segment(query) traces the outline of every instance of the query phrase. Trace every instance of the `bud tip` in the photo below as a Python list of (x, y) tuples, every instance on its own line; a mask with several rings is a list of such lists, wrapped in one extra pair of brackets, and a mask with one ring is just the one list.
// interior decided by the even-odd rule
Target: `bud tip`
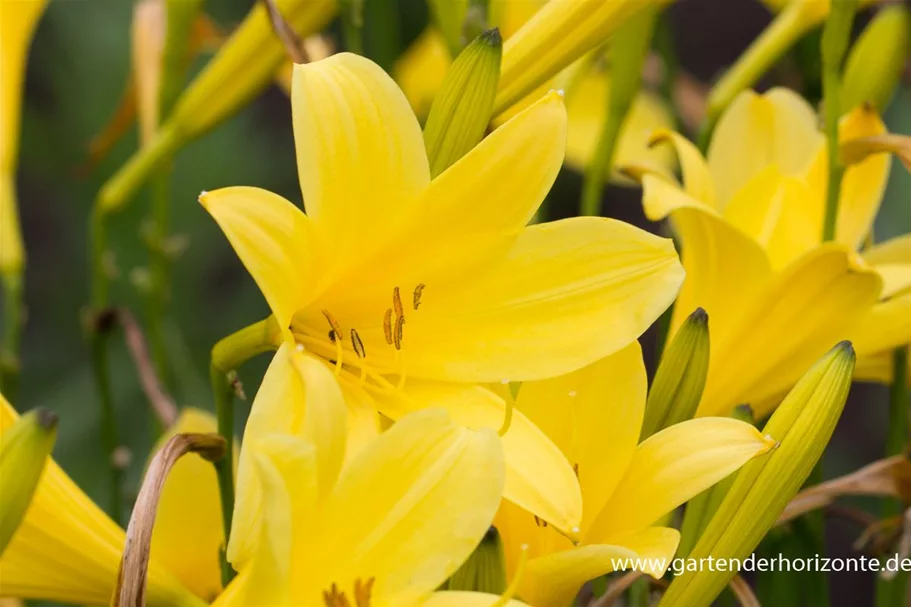
[(487, 43), (491, 46), (497, 47), (502, 45), (502, 37), (498, 27), (494, 27), (494, 28), (487, 30), (481, 34), (481, 39)]
[(699, 307), (694, 310), (689, 317), (690, 320), (697, 323), (701, 325), (707, 324), (708, 320), (708, 315), (706, 311), (701, 307)]
[(38, 423), (44, 430), (49, 431), (57, 427), (58, 418), (56, 414), (44, 408), (36, 408), (36, 418)]

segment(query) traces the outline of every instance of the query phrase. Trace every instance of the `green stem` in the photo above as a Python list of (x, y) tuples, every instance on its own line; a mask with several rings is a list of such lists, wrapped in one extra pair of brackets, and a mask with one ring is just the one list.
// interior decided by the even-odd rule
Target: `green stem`
[(363, 22), (364, 0), (343, 0), (340, 3), (340, 9), (342, 28), (346, 51), (360, 55), (364, 55), (363, 30)]
[(827, 141), (828, 159), (828, 176), (824, 222), (822, 237), (823, 241), (830, 241), (835, 239), (838, 210), (841, 184), (844, 173), (844, 168), (839, 159), (838, 129), (840, 86), (841, 77), (839, 68), (824, 64), (823, 75), (823, 84), (825, 111), (825, 128)]
[[(248, 326), (222, 339), (213, 346), (211, 355), (210, 376), (217, 417), (219, 434), (225, 439), (226, 447), (225, 456), (216, 463), (221, 499), (225, 541), (226, 546), (230, 536), (230, 530), (234, 507), (234, 472), (233, 468), (234, 424), (234, 401), (235, 385), (234, 370), (254, 356), (275, 349), (281, 338), (279, 328), (272, 316)], [(222, 578), (225, 585), (234, 577), (234, 571), (222, 555)]]
[(164, 166), (155, 176), (152, 185), (152, 228), (148, 238), (148, 250), (150, 258), (150, 282), (147, 300), (148, 306), (148, 336), (152, 358), (159, 378), (164, 385), (168, 385), (168, 360), (164, 334), (164, 326), (169, 290), (170, 259), (167, 249), (167, 242), (170, 223), (170, 169)]
[(18, 378), (21, 366), (20, 357), (21, 336), (24, 325), (24, 304), (23, 271), (21, 266), (16, 270), (3, 272), (1, 276), (4, 302), (3, 322), (4, 330), (4, 340), (0, 356), (0, 390), (9, 401), (15, 402), (18, 385)]
[(110, 468), (111, 482), (111, 499), (109, 514), (116, 521), (121, 523), (123, 490), (123, 471), (115, 460), (115, 452), (120, 444), (113, 402), (108, 365), (107, 338), (108, 327), (104, 327), (100, 316), (108, 305), (110, 276), (106, 266), (107, 242), (107, 234), (106, 227), (107, 215), (100, 205), (95, 205), (90, 220), (91, 302), (89, 328), (91, 335), (92, 365), (98, 398), (103, 444)]
[(580, 211), (581, 215), (600, 216), (600, 203), (605, 181), (611, 172), (615, 153), (626, 117), (640, 89), (642, 66), (650, 45), (658, 14), (657, 9), (649, 7), (640, 11), (615, 33), (610, 51), (612, 60), (611, 85), (605, 110), (605, 121), (594, 154), (585, 171)]
[[(893, 379), (890, 390), (889, 422), (885, 453), (887, 457), (902, 453), (906, 446), (909, 434), (909, 406), (911, 406), (911, 395), (908, 388), (908, 361), (909, 351), (907, 347), (896, 349), (893, 355)], [(891, 580), (877, 575), (876, 590), (876, 607), (904, 607), (908, 589), (908, 572), (898, 572)], [(882, 518), (886, 519), (901, 515), (903, 511), (901, 500), (887, 498), (882, 505)]]

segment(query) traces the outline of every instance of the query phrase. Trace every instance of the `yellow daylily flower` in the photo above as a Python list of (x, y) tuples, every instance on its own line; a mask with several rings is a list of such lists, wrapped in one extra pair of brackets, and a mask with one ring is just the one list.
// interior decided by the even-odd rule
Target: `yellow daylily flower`
[[(598, 137), (603, 128), (610, 85), (609, 73), (585, 59), (581, 59), (522, 99), (500, 115), (496, 121), (498, 125), (536, 101), (550, 88), (564, 87), (568, 119), (566, 150), (566, 165), (580, 173), (588, 165), (596, 147)], [(443, 36), (437, 29), (430, 27), (409, 47), (396, 64), (393, 74), (418, 117), (425, 117), (452, 61)], [(673, 126), (673, 118), (670, 111), (657, 95), (643, 90), (633, 104), (619, 140), (616, 167), (628, 164), (647, 165), (658, 171), (670, 174), (674, 167), (674, 157), (670, 150), (648, 146), (650, 132)], [(541, 1), (517, 2), (499, 0), (490, 3), (491, 22), (497, 25), (504, 40), (508, 39), (546, 3)], [(615, 170), (610, 179), (622, 185), (632, 182)]]
[[(180, 459), (169, 472), (159, 501), (152, 538), (151, 557), (159, 562), (167, 564), (169, 570), (191, 591), (209, 601), (220, 595), (222, 588), (219, 556), (224, 544), (224, 531), (220, 495), (216, 473), (212, 464), (196, 454), (188, 454)], [(217, 433), (217, 419), (209, 412), (193, 408), (184, 408), (174, 424), (158, 442), (154, 450), (158, 451), (170, 438), (179, 433)]]
[[(737, 98), (718, 123), (705, 161), (693, 145), (680, 136), (667, 132), (656, 133), (655, 142), (667, 141), (675, 147), (682, 167), (683, 185), (650, 173), (643, 177), (643, 203), (647, 217), (655, 221), (670, 216), (682, 242), (684, 267), (688, 270), (671, 327), (675, 331), (689, 311), (702, 306), (710, 316), (712, 336), (709, 374), (698, 415), (725, 414), (741, 403), (750, 403), (760, 417), (768, 413), (805, 370), (833, 344), (843, 339), (852, 340), (861, 359), (888, 351), (911, 340), (906, 301), (895, 296), (911, 286), (911, 256), (905, 252), (880, 265), (875, 258), (866, 263), (856, 251), (871, 230), (887, 182), (890, 157), (879, 153), (847, 168), (842, 185), (835, 242), (821, 243), (827, 176), (827, 150), (812, 107), (793, 92), (775, 88), (762, 96), (748, 91)], [(841, 121), (841, 141), (882, 134), (886, 128), (870, 108), (857, 107)]]
[[(0, 596), (17, 598), (59, 601), (67, 603), (97, 605), (108, 604), (114, 589), (125, 540), (125, 533), (91, 501), (60, 468), (54, 461), (50, 460), (35, 492), (31, 504), (0, 561)], [(164, 607), (202, 607), (206, 603), (181, 584), (160, 559), (150, 561), (147, 596), (149, 605)], [(0, 395), (0, 440), (18, 418), (17, 413), (4, 398)]]
[[(342, 469), (347, 410), (332, 374), (324, 364), (284, 346), (286, 372), (299, 373), (307, 395), (305, 407), (287, 408), (283, 402), (266, 401), (298, 417), (279, 434), (270, 431), (280, 424), (260, 414), (246, 434), (240, 461), (250, 464), (238, 476), (238, 496), (259, 494), (258, 514), (250, 519), (238, 515), (246, 502), (237, 501), (229, 551), (239, 544), (251, 547), (250, 558), (242, 564), (239, 575), (213, 605), (268, 605), (272, 607), (337, 607), (356, 604), (365, 607), (433, 605), (492, 605), (498, 597), (477, 595), (478, 599), (454, 603), (448, 595), (426, 600), (467, 559), (487, 531), (499, 503), (504, 481), (504, 466), (500, 440), (491, 429), (470, 430), (451, 420), (444, 410), (427, 410), (409, 414), (369, 444)], [(273, 390), (264, 387), (259, 395), (274, 396)]]
[(560, 377), (521, 384), (515, 406), (550, 436), (576, 468), (585, 502), (580, 545), (576, 546), (526, 511), (504, 502), (494, 522), (505, 543), (508, 572), (515, 572), (522, 545), (527, 545), (529, 559), (519, 587), (519, 597), (537, 607), (562, 607), (569, 604), (584, 582), (619, 568), (621, 559), (665, 559), (665, 568), (644, 571), (659, 579), (672, 559), (679, 541), (679, 531), (657, 525), (664, 515), (741, 467), (749, 460), (770, 450), (776, 441), (761, 435), (752, 425), (729, 418), (704, 418), (686, 421), (660, 431), (640, 443), (639, 439), (645, 412), (647, 381), (639, 343), (635, 342), (619, 352), (575, 372)]
[(46, 0), (3, 0), (0, 4), (0, 272), (16, 272), (21, 269), (25, 257), (20, 229), (15, 187), (15, 177), (19, 144), (20, 122), (23, 83), (28, 51), (34, 30), (46, 6)]
[[(553, 91), (499, 128), (432, 182), (420, 127), (402, 92), (377, 64), (345, 52), (307, 65), (295, 66), (292, 105), (299, 175), (307, 214), (276, 194), (252, 187), (231, 187), (201, 194), (200, 201), (218, 223), (264, 295), (286, 340), (304, 348), (307, 357), (332, 364), (347, 401), (366, 433), (376, 433), (376, 409), (392, 419), (429, 406), (445, 407), (455, 420), (470, 427), (501, 427), (507, 410), (503, 400), (481, 384), (538, 379), (573, 370), (616, 351), (634, 340), (670, 303), (684, 277), (672, 243), (619, 221), (602, 218), (578, 218), (526, 227), (550, 187), (563, 160), (567, 118), (560, 95)], [(505, 496), (569, 533), (581, 517), (581, 500), (570, 464), (538, 429), (519, 413), (503, 437), (507, 468)]]

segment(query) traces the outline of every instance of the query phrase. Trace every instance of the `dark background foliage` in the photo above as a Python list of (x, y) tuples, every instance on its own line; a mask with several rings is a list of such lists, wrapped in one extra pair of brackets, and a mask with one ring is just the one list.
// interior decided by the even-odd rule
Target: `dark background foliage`
[[(64, 468), (100, 505), (110, 502), (88, 346), (80, 318), (88, 298), (86, 240), (89, 209), (100, 186), (138, 145), (134, 131), (89, 175), (81, 171), (89, 139), (102, 128), (118, 102), (127, 79), (132, 5), (122, 0), (52, 0), (35, 36), (28, 69), (18, 184), (28, 258), (27, 283), (28, 323), (23, 346), (23, 370), (16, 408), (48, 407), (61, 415), (60, 436), (54, 455)], [(196, 201), (199, 191), (230, 185), (254, 185), (299, 201), (288, 99), (274, 86), (240, 114), (180, 152), (176, 159), (171, 192), (174, 231), (187, 236), (190, 246), (174, 266), (167, 338), (171, 359), (168, 381), (177, 402), (211, 409), (207, 380), (208, 351), (217, 339), (268, 314), (266, 304), (216, 226)], [(738, 55), (771, 19), (765, 8), (756, 1), (681, 0), (668, 11), (682, 68), (707, 83)], [(880, 386), (856, 385), (826, 460), (826, 476), (839, 475), (882, 456), (886, 422), (886, 390)], [(135, 494), (147, 454), (155, 438), (151, 415), (120, 337), (113, 339), (112, 370), (119, 431), (134, 454), (127, 488)], [(368, 1), (366, 52), (386, 68), (426, 23), (427, 11), (420, 0)], [(143, 301), (129, 277), (149, 262), (139, 229), (148, 211), (148, 192), (144, 192), (112, 222), (112, 245), (121, 277), (114, 284), (113, 301), (132, 308), (142, 323)], [(911, 230), (911, 177), (896, 164), (876, 231), (877, 240)], [(832, 575), (833, 605), (864, 605), (872, 595), (872, 574), (853, 573)], [(603, 212), (655, 230), (642, 216), (637, 190), (610, 188), (604, 194)], [(581, 191), (581, 177), (565, 169), (548, 200), (548, 212), (553, 218), (574, 213)], [(791, 53), (762, 83), (789, 82), (815, 53), (819, 39), (811, 37)], [(911, 91), (906, 82), (885, 114), (890, 130), (911, 133)], [(218, 22), (228, 27), (241, 21), (252, 0), (208, 0), (206, 10)], [(848, 555), (859, 530), (855, 524), (829, 520), (832, 555)], [(242, 368), (241, 379), (252, 396), (268, 360), (261, 357)], [(797, 82), (810, 99), (818, 95), (818, 84), (809, 79)], [(649, 351), (654, 340), (651, 331), (643, 340)], [(238, 413), (243, 418), (248, 406), (241, 404)]]

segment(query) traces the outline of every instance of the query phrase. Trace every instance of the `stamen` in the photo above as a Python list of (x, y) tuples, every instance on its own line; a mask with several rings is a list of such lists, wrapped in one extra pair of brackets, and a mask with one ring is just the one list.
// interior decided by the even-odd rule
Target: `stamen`
[(573, 470), (577, 478), (578, 481), (579, 479), (579, 465), (578, 463), (574, 463), (573, 466)]
[(504, 419), (502, 424), (498, 432), (498, 436), (503, 437), (506, 433), (510, 427), (513, 416), (513, 410), (514, 406), (512, 397), (505, 400), (506, 406)]
[(414, 310), (418, 310), (420, 305), (421, 301), (422, 292), (426, 285), (423, 283), (419, 283), (415, 288), (413, 294), (413, 306)]
[(373, 585), (376, 578), (369, 578), (366, 582), (362, 583), (360, 579), (355, 581), (354, 590), (354, 594), (356, 607), (370, 607), (370, 603)]
[(343, 334), (340, 326), (334, 317), (330, 314), (328, 310), (320, 310), (327, 320), (331, 327), (330, 338), (336, 346), (336, 363), (335, 373), (336, 377), (339, 376), (342, 370), (343, 360), (343, 347), (341, 341)]
[(522, 544), (521, 550), (515, 573), (508, 586), (498, 600), (491, 605), (491, 607), (504, 607), (514, 597), (517, 592), (522, 580), (525, 571), (529, 556), (529, 548), (528, 544)]
[(548, 527), (548, 523), (534, 514), (534, 518), (537, 526), (544, 528)]
[(385, 338), (387, 345), (393, 345), (392, 320), (392, 309), (388, 308), (385, 312), (383, 325)]
[(399, 317), (403, 317), (403, 308), (400, 295), (400, 290), (398, 286), (393, 288), (393, 304), (395, 312), (397, 318)]
[(404, 316), (398, 316), (396, 319), (394, 335), (393, 336), (394, 343), (396, 350), (401, 350), (402, 341), (403, 335), (403, 326), (405, 322)]
[(399, 361), (399, 379), (397, 383), (396, 388), (398, 391), (402, 391), (404, 387), (407, 373), (404, 357), (404, 354), (399, 350), (397, 353)]
[(353, 327), (350, 331), (350, 335), (353, 348), (355, 352), (359, 358), (366, 358), (366, 353), (364, 345), (356, 330)]

